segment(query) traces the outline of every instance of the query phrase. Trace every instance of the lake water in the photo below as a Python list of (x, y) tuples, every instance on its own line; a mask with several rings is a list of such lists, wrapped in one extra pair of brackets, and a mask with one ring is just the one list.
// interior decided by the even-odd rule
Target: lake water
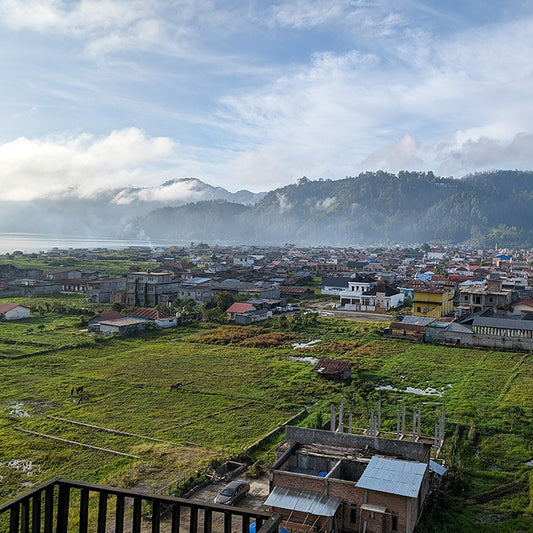
[(48, 251), (54, 248), (65, 249), (75, 248), (88, 249), (100, 248), (115, 249), (121, 249), (133, 246), (140, 246), (154, 248), (170, 246), (180, 244), (173, 242), (156, 242), (145, 239), (133, 240), (120, 240), (105, 236), (89, 236), (91, 237), (43, 234), (31, 233), (0, 233), (0, 254), (11, 253), (18, 250), (26, 253), (30, 253), (42, 251)]

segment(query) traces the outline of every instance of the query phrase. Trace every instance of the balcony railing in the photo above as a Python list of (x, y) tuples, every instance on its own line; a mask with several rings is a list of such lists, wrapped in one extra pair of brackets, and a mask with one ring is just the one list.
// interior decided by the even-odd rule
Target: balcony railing
[(126, 531), (134, 533), (176, 533), (180, 532), (195, 533), (250, 533), (251, 529), (259, 533), (276, 533), (280, 522), (280, 515), (236, 507), (204, 503), (197, 501), (144, 493), (137, 491), (61, 479), (54, 479), (0, 506), (0, 530), (12, 533), (62, 533), (73, 532), (122, 533)]

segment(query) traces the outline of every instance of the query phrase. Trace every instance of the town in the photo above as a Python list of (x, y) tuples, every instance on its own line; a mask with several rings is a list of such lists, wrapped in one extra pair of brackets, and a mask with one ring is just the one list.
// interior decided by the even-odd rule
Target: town
[[(312, 307), (323, 315), (349, 316), (351, 311), (369, 315), (391, 313), (391, 324), (384, 334), (419, 341), (528, 351), (533, 349), (533, 272), (530, 265), (533, 255), (526, 251), (448, 250), (431, 248), (427, 245), (420, 249), (376, 249), (367, 251), (350, 249), (301, 249), (293, 246), (261, 248), (249, 246), (223, 247), (194, 244), (189, 248), (137, 249), (138, 256), (154, 267), (139, 272), (132, 268), (113, 278), (104, 272), (73, 267), (54, 270), (16, 267), (11, 263), (23, 253), (15, 252), (0, 264), (0, 298), (41, 296), (63, 293), (78, 293), (86, 295), (87, 303), (114, 304), (115, 312), (107, 312), (89, 322), (90, 331), (106, 334), (122, 333), (143, 327), (148, 321), (159, 327), (177, 326), (183, 312), (192, 311), (203, 305), (204, 316), (216, 317), (210, 310), (217, 294), (227, 296), (226, 302), (235, 301), (223, 311), (222, 320), (244, 325), (265, 320), (278, 313), (297, 312), (305, 308), (305, 302), (318, 296), (323, 303)], [(107, 254), (106, 250), (56, 250), (39, 254), (40, 259), (54, 258), (57, 264), (96, 259)], [(20, 309), (3, 311), (5, 319), (27, 315)]]
[[(429, 386), (433, 378), (409, 386), (405, 362), (396, 372), (398, 379), (375, 383), (363, 376), (373, 374), (374, 348), (367, 354), (368, 347), (379, 341), (381, 351), (413, 345), (439, 346), (451, 352), (434, 352), (439, 356), (468, 348), (494, 351), (502, 361), (506, 353), (529, 352), (533, 349), (533, 253), (526, 250), (475, 250), (422, 246), (415, 248), (300, 248), (290, 244), (280, 247), (191, 245), (186, 247), (153, 248), (138, 247), (115, 251), (104, 249), (61, 249), (29, 254), (14, 252), (0, 257), (0, 325), (20, 323), (52, 313), (82, 315), (79, 332), (97, 341), (99, 349), (131, 337), (147, 350), (152, 338), (175, 342), (172, 332), (200, 332), (196, 342), (214, 332), (226, 346), (242, 335), (256, 341), (246, 346), (283, 348), (290, 339), (293, 349), (304, 348), (295, 360), (310, 360), (316, 406), (332, 406), (327, 420), (323, 410), (302, 411), (249, 445), (247, 457), (238, 456), (244, 466), (258, 449), (271, 460), (252, 463), (270, 472), (263, 485), (242, 477), (234, 482), (232, 474), (207, 473), (218, 485), (193, 484), (190, 499), (183, 499), (184, 489), (151, 495), (76, 481), (53, 481), (21, 498), (23, 509), (38, 509), (36, 502), (55, 489), (100, 498), (112, 492), (118, 499), (114, 527), (121, 531), (125, 521), (138, 531), (144, 519), (139, 510), (153, 501), (152, 530), (178, 529), (180, 520), (194, 531), (200, 518), (206, 529), (231, 528), (231, 520), (245, 533), (254, 523), (266, 533), (279, 527), (288, 532), (424, 532), (439, 509), (434, 497), (448, 487), (449, 498), (457, 496), (458, 485), (449, 485), (464, 458), (450, 453), (446, 433), (454, 443), (464, 438), (446, 431), (447, 416), (458, 419), (458, 406), (447, 413), (442, 399), (456, 384)], [(86, 412), (111, 393), (108, 384), (102, 385), (86, 380), (63, 387), (65, 398)], [(162, 372), (170, 377), (159, 386), (179, 400), (200, 394), (190, 374)], [(109, 427), (111, 417), (105, 423), (69, 410), (66, 418), (55, 410), (47, 418), (111, 433), (124, 433)], [(3, 335), (6, 362), (57, 352), (52, 348), (25, 354), (16, 350), (20, 341)], [(0, 513), (10, 510), (13, 531), (30, 526), (29, 514), (20, 513), (20, 504), (1, 504)], [(213, 490), (236, 490), (230, 502), (237, 515), (212, 507)], [(354, 332), (330, 343), (309, 337), (347, 330), (342, 324), (355, 324)], [(45, 439), (65, 440), (57, 434), (16, 426), (14, 430)], [(522, 482), (488, 490), (497, 499), (522, 489)], [(409, 392), (434, 398), (430, 410), (404, 396)], [(526, 397), (523, 409), (525, 438), (531, 429), (526, 420), (532, 404)], [(124, 500), (130, 497), (136, 510), (130, 520), (124, 510)], [(356, 350), (362, 330), (369, 340), (360, 356)], [(101, 506), (96, 520), (111, 527), (110, 519)], [(105, 448), (96, 449), (140, 459), (138, 455)], [(10, 414), (18, 421), (21, 406), (10, 404)], [(77, 438), (69, 438), (67, 446), (90, 446)], [(35, 330), (29, 326), (21, 335), (31, 338)], [(492, 501), (490, 496), (476, 496), (475, 502)], [(241, 401), (222, 410), (243, 409)], [(291, 387), (286, 398), (298, 396), (297, 389)], [(130, 436), (147, 439), (138, 428)], [(199, 359), (191, 372), (202, 372)], [(471, 437), (476, 435), (475, 423), (472, 417)], [(161, 510), (171, 508), (171, 520)], [(69, 506), (60, 496), (58, 505)], [(339, 351), (339, 343), (351, 343)], [(184, 426), (195, 424), (186, 418)]]

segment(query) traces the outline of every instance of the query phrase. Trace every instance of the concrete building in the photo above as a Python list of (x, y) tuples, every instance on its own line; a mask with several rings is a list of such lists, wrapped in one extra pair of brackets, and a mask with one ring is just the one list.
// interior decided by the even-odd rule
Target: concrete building
[(465, 283), (459, 286), (459, 304), (462, 309), (474, 313), (489, 309), (497, 310), (506, 308), (514, 301), (518, 299), (514, 290), (504, 289), (502, 280), (496, 275), (489, 275), (484, 283), (480, 284), (470, 283)]
[(178, 282), (173, 280), (173, 274), (166, 272), (148, 272), (131, 272), (127, 274), (126, 283), (126, 305), (148, 307), (154, 307), (160, 304), (159, 299), (159, 295), (166, 293), (178, 293)]
[(453, 310), (454, 289), (447, 287), (443, 287), (435, 284), (425, 283), (417, 286), (413, 287), (413, 300), (412, 315), (437, 318), (445, 315)]
[(271, 473), (270, 494), (265, 504), (282, 516), (281, 526), (291, 533), (320, 532), (411, 533), (416, 525), (429, 491), (431, 473), (430, 462), (431, 444), (424, 442), (397, 440), (306, 428), (286, 427), (286, 443), (279, 449)]
[(4, 303), (0, 305), (0, 317), (7, 321), (16, 320), (30, 317), (30, 308), (19, 304)]
[(348, 282), (348, 289), (339, 292), (340, 300), (340, 307), (349, 310), (359, 311), (366, 310), (366, 306), (370, 305), (370, 299), (363, 297), (364, 294), (373, 288), (376, 284), (376, 280), (370, 276), (358, 275)]
[(462, 317), (448, 325), (432, 323), (428, 324), (425, 329), (425, 338), (430, 342), (447, 344), (483, 347), (495, 349), (533, 351), (533, 313), (514, 314), (510, 313), (496, 313), (491, 309), (487, 309), (481, 312), (472, 314)]
[(122, 335), (126, 335), (133, 332), (142, 330), (145, 328), (147, 321), (142, 319), (128, 318), (124, 318), (100, 322), (100, 326), (99, 330), (101, 334), (108, 335), (117, 334)]
[(157, 309), (137, 309), (132, 311), (127, 314), (127, 317), (137, 319), (144, 320), (148, 322), (153, 322), (156, 326), (164, 329), (177, 326), (178, 324), (178, 318), (174, 315), (169, 314), (161, 311)]
[[(92, 280), (87, 282), (87, 292), (86, 299), (88, 302), (99, 303), (108, 303), (112, 301), (112, 294), (123, 293), (126, 289), (126, 277), (120, 277), (118, 278), (108, 278), (97, 280)], [(120, 298), (118, 302), (123, 303)]]

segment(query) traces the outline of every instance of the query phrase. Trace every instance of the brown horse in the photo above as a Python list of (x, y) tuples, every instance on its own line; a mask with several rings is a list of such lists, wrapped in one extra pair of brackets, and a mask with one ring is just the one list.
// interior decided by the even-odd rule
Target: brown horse
[(169, 391), (175, 390), (179, 390), (179, 389), (182, 385), (182, 383), (180, 382), (178, 383), (172, 384), (171, 383)]
[(78, 395), (84, 392), (84, 386), (78, 386), (80, 387), (76, 387), (76, 394)]
[(77, 404), (80, 404), (84, 402), (87, 402), (89, 397), (88, 394), (82, 394), (78, 399)]

